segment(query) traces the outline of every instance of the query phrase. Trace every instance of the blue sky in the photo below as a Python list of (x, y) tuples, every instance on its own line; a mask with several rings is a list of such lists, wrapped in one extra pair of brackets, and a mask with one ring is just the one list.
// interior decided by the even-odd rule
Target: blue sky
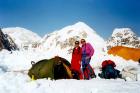
[(107, 38), (111, 35), (114, 28), (126, 27), (130, 27), (139, 37), (140, 35), (140, 0), (0, 0), (0, 24), (1, 28), (6, 27), (13, 27), (17, 26), (26, 28), (33, 31), (37, 33), (41, 36), (43, 36), (47, 33), (49, 33), (55, 30), (63, 28), (64, 26), (71, 25), (79, 21), (85, 22), (85, 23), (91, 27), (100, 35), (105, 38)]

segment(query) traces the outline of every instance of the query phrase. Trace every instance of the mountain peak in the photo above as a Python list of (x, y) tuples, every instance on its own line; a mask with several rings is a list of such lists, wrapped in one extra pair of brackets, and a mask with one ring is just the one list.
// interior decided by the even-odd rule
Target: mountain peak
[(90, 26), (83, 22), (80, 21), (71, 26), (81, 29), (86, 29), (86, 32), (89, 31), (93, 33), (93, 32), (96, 33)]
[(78, 26), (84, 26), (85, 28), (85, 26), (88, 27), (90, 27), (85, 23), (80, 21), (76, 23), (73, 25)]
[(81, 33), (92, 34), (94, 33), (95, 35), (96, 33), (93, 29), (83, 22), (78, 22), (72, 25), (67, 26), (59, 30), (55, 31), (52, 33), (50, 34), (63, 34), (61, 35), (69, 34), (73, 35)]
[(29, 43), (35, 42), (39, 42), (41, 39), (42, 38), (35, 33), (27, 29), (20, 27), (10, 27), (8, 28), (3, 28), (2, 30), (4, 33), (9, 35), (19, 47), (23, 44), (28, 42)]
[[(45, 35), (45, 37), (41, 40), (42, 44), (46, 49), (47, 51), (58, 51), (57, 55), (61, 54), (60, 50), (61, 51), (66, 51), (64, 52), (61, 52), (63, 53), (62, 55), (64, 55), (65, 52), (65, 54), (66, 55), (69, 55), (72, 51), (70, 50), (72, 50), (74, 46), (74, 42), (78, 40), (78, 41), (82, 39), (83, 38), (88, 42), (92, 44), (90, 45), (93, 45), (96, 50), (97, 53), (103, 50), (101, 49), (104, 47), (104, 43), (105, 43), (102, 37), (99, 36), (94, 30), (84, 23), (82, 22), (78, 22), (72, 25), (68, 26), (67, 26), (63, 28), (58, 31), (56, 31), (47, 35)], [(54, 55), (53, 52), (51, 52), (50, 56), (51, 55)], [(55, 54), (57, 53), (55, 52), (54, 52)]]
[[(53, 32), (44, 36), (44, 39), (46, 39), (51, 36), (53, 35), (54, 36), (58, 35), (56, 36), (61, 37), (61, 40), (65, 40), (64, 37), (65, 36), (67, 38), (73, 37), (77, 37), (86, 39), (88, 35), (89, 36), (95, 38), (99, 38), (100, 37), (93, 29), (83, 22), (78, 22), (72, 25), (67, 26), (59, 30)], [(104, 41), (103, 38), (102, 40)]]
[(27, 33), (35, 33), (27, 29), (20, 27), (7, 27), (9, 28), (5, 28), (1, 29), (5, 32), (3, 33), (13, 34), (18, 32)]
[(115, 29), (114, 30), (112, 36), (108, 39), (106, 45), (108, 50), (109, 49), (112, 47), (117, 46), (125, 46), (135, 48), (140, 48), (140, 40), (139, 39), (133, 31), (129, 28), (117, 28)]
[(123, 34), (127, 34), (125, 33), (129, 34), (134, 35), (136, 34), (129, 28), (115, 28), (113, 32), (112, 36), (116, 35), (120, 33)]

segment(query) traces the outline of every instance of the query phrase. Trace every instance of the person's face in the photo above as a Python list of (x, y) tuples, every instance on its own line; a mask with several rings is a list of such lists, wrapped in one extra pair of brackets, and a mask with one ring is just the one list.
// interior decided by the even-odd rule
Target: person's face
[(79, 44), (77, 43), (75, 43), (75, 47), (79, 47)]
[(81, 40), (81, 44), (84, 45), (85, 44), (85, 40)]

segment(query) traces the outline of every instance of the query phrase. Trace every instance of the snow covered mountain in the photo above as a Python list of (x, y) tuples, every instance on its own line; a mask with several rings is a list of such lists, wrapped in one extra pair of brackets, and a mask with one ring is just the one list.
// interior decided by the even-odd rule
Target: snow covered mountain
[(18, 46), (18, 47), (22, 47), (21, 46), (28, 43), (29, 44), (33, 43), (34, 42), (39, 42), (41, 39), (42, 38), (35, 33), (31, 31), (24, 28), (16, 27), (11, 27), (9, 28), (3, 28), (2, 30), (4, 33), (9, 35), (14, 41)]
[(129, 28), (118, 28), (114, 29), (112, 36), (106, 41), (107, 50), (108, 49), (109, 49), (114, 46), (126, 46), (134, 48), (140, 48), (140, 41), (139, 37), (137, 37), (135, 33)]
[(54, 31), (53, 33), (45, 35), (43, 39), (41, 41), (42, 45), (46, 48), (48, 53), (50, 53), (47, 55), (57, 55), (61, 56), (66, 55), (64, 56), (71, 54), (72, 50), (74, 46), (74, 42), (77, 40), (79, 40), (83, 38), (87, 40), (86, 41), (91, 43), (93, 46), (95, 50), (95, 54), (100, 52), (104, 46), (104, 42), (103, 38), (98, 35), (94, 30), (84, 23), (83, 22), (79, 22), (75, 24), (70, 26), (65, 27), (62, 29), (58, 31)]

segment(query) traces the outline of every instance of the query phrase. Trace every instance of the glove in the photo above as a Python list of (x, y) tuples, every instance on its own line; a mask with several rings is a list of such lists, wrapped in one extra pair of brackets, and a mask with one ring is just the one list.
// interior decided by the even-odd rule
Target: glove
[(91, 57), (86, 56), (88, 57), (85, 58), (86, 60), (90, 58)]

